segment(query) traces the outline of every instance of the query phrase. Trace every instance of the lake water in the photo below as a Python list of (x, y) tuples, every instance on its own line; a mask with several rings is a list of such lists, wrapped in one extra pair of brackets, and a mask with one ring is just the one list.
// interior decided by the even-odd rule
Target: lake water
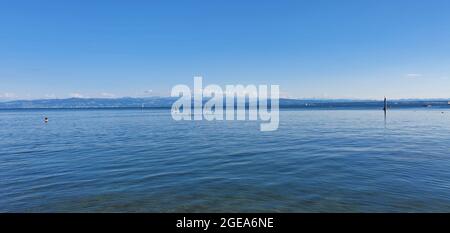
[[(6, 110), (0, 111), (0, 212), (445, 212), (450, 211), (450, 110), (391, 110), (385, 122), (382, 110), (281, 110), (280, 115), (280, 128), (273, 132), (259, 132), (259, 122), (243, 121), (173, 121), (168, 110)], [(43, 116), (49, 116), (49, 123), (44, 125)]]

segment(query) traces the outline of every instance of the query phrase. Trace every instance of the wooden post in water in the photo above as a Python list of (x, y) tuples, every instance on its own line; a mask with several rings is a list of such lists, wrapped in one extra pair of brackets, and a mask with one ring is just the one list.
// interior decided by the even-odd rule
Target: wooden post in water
[(387, 115), (387, 110), (388, 106), (387, 105), (387, 100), (385, 96), (384, 99), (384, 109), (383, 107), (384, 113), (384, 125), (386, 129)]

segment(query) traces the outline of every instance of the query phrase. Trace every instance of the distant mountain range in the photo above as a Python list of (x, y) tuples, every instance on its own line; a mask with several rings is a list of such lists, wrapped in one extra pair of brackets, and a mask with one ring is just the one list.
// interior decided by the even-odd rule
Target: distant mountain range
[(80, 98), (56, 99), (49, 99), (27, 100), (20, 100), (5, 102), (0, 102), (0, 108), (68, 108), (120, 108), (163, 107), (170, 107), (177, 98), (169, 98), (171, 97), (163, 98), (156, 97), (154, 98), (127, 98)]
[[(0, 109), (17, 109), (40, 108), (144, 108), (170, 108), (173, 102), (179, 98), (171, 97), (160, 97), (138, 98), (124, 97), (126, 98), (79, 98), (57, 99), (19, 100), (4, 102), (0, 102)], [(280, 108), (383, 108), (383, 102), (374, 100), (360, 100), (338, 99), (280, 99)], [(450, 108), (449, 100), (438, 99), (428, 100), (409, 99), (407, 100), (392, 100), (388, 102), (390, 108), (432, 107), (437, 108)]]

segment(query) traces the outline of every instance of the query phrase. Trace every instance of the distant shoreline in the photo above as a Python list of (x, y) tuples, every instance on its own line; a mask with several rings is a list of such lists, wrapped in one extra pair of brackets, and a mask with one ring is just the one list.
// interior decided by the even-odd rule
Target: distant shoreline
[[(177, 99), (169, 97), (155, 97), (151, 98), (129, 98), (107, 99), (85, 99), (81, 98), (59, 99), (20, 100), (5, 102), (0, 102), (0, 109), (4, 110), (7, 109), (170, 109), (173, 103)], [(348, 100), (342, 99), (338, 100), (314, 99), (279, 99), (279, 105), (280, 109), (342, 109), (346, 108), (351, 109), (383, 109), (384, 104), (382, 100)], [(413, 100), (388, 100), (388, 109), (411, 108), (450, 108), (449, 100)]]
[[(36, 110), (166, 110), (170, 111), (171, 107), (116, 107), (39, 107), (28, 108), (24, 107), (22, 108), (0, 108), (0, 111), (10, 111), (31, 110), (29, 111)], [(376, 106), (280, 106), (279, 109), (282, 110), (378, 110), (382, 111), (384, 107)], [(450, 109), (450, 105), (446, 105), (430, 106), (431, 107), (423, 106), (418, 106), (414, 105), (408, 106), (405, 105), (401, 106), (390, 106), (388, 110), (405, 110), (410, 109), (425, 110), (429, 110)]]

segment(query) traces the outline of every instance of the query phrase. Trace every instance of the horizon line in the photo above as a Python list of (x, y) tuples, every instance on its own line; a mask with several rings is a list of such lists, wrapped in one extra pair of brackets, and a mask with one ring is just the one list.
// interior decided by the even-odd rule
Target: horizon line
[[(122, 97), (83, 97), (49, 98), (44, 98), (22, 99), (1, 99), (0, 97), (0, 102), (5, 103), (9, 102), (22, 101), (34, 101), (49, 100), (47, 101), (54, 100), (67, 100), (71, 99), (86, 100), (92, 99), (105, 100), (133, 99), (146, 99), (157, 98), (162, 99), (177, 98), (179, 97), (163, 96), (154, 96), (140, 97), (124, 96)], [(277, 99), (290, 100), (295, 100), (304, 101), (308, 100), (329, 101), (340, 101), (344, 100), (351, 101), (382, 101), (385, 99), (381, 98), (336, 98), (330, 97), (332, 98), (308, 97), (297, 98), (285, 97), (281, 97)], [(388, 101), (414, 101), (412, 100), (419, 101), (450, 101), (450, 97), (444, 98), (439, 98), (431, 97), (423, 98), (411, 97), (409, 98), (396, 98), (388, 99)], [(206, 98), (208, 97), (203, 97)], [(270, 99), (272, 98), (267, 98)]]

